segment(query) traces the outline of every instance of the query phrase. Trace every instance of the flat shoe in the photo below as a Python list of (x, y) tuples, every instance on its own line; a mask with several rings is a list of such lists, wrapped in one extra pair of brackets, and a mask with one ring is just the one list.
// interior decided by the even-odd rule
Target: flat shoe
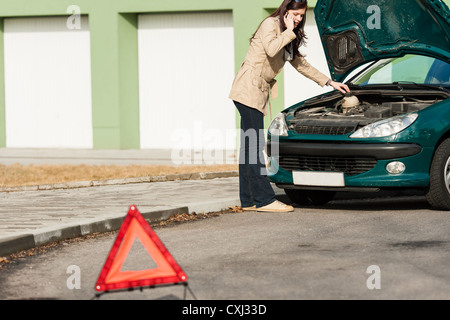
[(256, 209), (256, 205), (255, 205), (251, 207), (242, 207), (241, 209), (244, 211), (255, 211)]
[(294, 211), (294, 208), (292, 206), (288, 205), (285, 204), (277, 200), (272, 203), (263, 207), (255, 209), (259, 212), (289, 212)]

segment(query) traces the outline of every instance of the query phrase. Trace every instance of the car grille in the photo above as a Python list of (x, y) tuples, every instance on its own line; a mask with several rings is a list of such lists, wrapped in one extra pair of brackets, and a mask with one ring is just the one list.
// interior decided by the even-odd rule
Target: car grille
[(337, 135), (345, 135), (349, 134), (354, 131), (355, 131), (355, 125), (351, 126), (314, 126), (299, 124), (294, 127), (294, 129), (295, 133), (300, 134), (308, 134)]
[(291, 171), (307, 171), (330, 172), (342, 172), (349, 176), (361, 174), (374, 168), (377, 163), (377, 159), (367, 158), (341, 158), (343, 157), (336, 158), (313, 156), (308, 156), (286, 155), (284, 156), (280, 156), (279, 163), (284, 170)]

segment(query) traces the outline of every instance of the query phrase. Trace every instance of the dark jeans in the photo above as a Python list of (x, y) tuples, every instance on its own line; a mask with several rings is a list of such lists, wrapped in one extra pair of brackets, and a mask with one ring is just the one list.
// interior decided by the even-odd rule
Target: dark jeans
[(275, 194), (266, 175), (266, 170), (263, 152), (265, 143), (264, 132), (264, 114), (253, 108), (248, 107), (238, 102), (234, 102), (241, 116), (240, 148), (239, 161), (239, 182), (241, 207), (250, 207), (254, 205), (258, 208), (269, 204), (275, 201)]

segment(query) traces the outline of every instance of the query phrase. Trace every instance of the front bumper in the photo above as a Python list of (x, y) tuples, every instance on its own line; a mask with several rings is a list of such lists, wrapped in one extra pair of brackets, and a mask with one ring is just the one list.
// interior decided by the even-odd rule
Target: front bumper
[[(312, 185), (304, 186), (300, 184), (294, 185), (293, 172), (344, 172), (345, 188), (340, 189), (365, 188), (418, 187), (426, 187), (429, 183), (429, 170), (434, 148), (424, 148), (417, 144), (403, 143), (334, 143), (324, 142), (284, 141), (276, 142), (268, 140), (266, 151), (269, 157), (268, 170), (268, 176), (271, 181), (282, 187), (288, 187), (306, 189), (316, 189)], [(386, 165), (392, 161), (402, 161), (406, 167), (405, 172), (397, 175), (389, 174), (386, 169)], [(320, 189), (328, 189), (321, 185)], [(333, 186), (329, 190), (337, 190)]]
[(336, 157), (359, 157), (372, 158), (377, 160), (381, 160), (398, 158), (402, 158), (415, 155), (421, 152), (422, 147), (416, 144), (396, 144), (392, 143), (372, 144), (365, 144), (327, 143), (318, 143), (296, 142), (277, 142), (269, 141), (266, 149), (268, 156), (301, 155), (317, 156)]

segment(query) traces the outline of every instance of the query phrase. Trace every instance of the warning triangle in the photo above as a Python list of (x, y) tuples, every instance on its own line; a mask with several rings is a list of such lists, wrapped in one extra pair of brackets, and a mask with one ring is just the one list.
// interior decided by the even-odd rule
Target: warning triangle
[[(127, 215), (124, 220), (98, 279), (95, 288), (98, 291), (105, 291), (123, 289), (137, 287), (152, 286), (160, 284), (178, 283), (187, 281), (186, 275), (166, 248), (156, 234), (145, 220), (136, 207), (132, 205), (129, 210)], [(157, 266), (148, 269), (136, 271), (122, 271), (122, 267), (125, 262), (133, 244), (137, 239), (144, 247)]]

